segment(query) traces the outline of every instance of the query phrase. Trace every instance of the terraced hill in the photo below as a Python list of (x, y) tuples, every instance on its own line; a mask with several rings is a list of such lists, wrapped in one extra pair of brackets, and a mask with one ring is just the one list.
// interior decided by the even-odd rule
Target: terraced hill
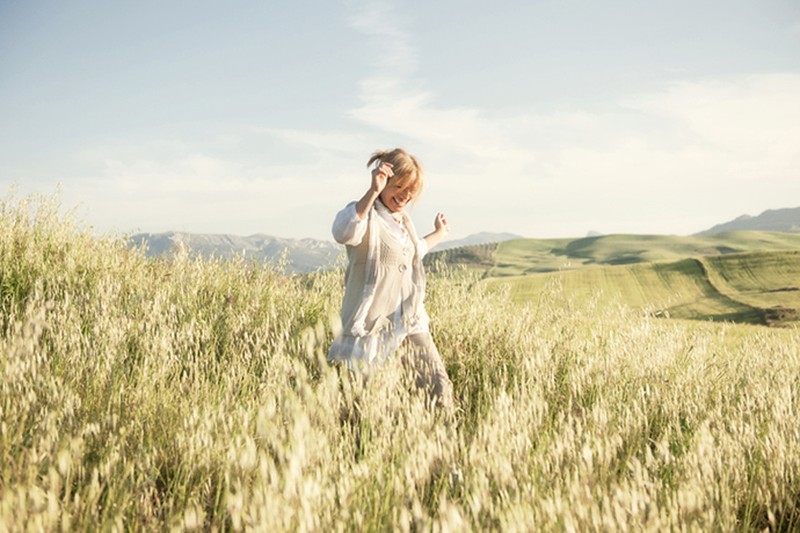
[(494, 267), (486, 274), (490, 277), (496, 277), (579, 268), (584, 266), (630, 264), (661, 261), (674, 261), (690, 257), (773, 250), (800, 250), (800, 233), (763, 232), (755, 231), (739, 231), (703, 236), (628, 235), (613, 235), (575, 239), (554, 239), (546, 240), (520, 239), (499, 243), (494, 254)]
[(571, 298), (578, 302), (593, 298), (609, 304), (621, 303), (659, 316), (688, 319), (695, 319), (778, 325), (798, 323), (800, 304), (800, 251), (775, 251), (771, 252), (752, 252), (707, 258), (689, 258), (677, 261), (601, 267), (488, 279), (486, 283), (508, 287), (514, 300), (524, 302), (536, 299), (547, 293), (547, 286), (557, 286)]
[(800, 324), (800, 234), (761, 232), (734, 232), (700, 237), (616, 235), (578, 239), (553, 239), (545, 240), (519, 239), (476, 250), (458, 249), (437, 258), (482, 272), (486, 283), (507, 287), (516, 301), (525, 302), (547, 293), (547, 286), (559, 286), (569, 297), (578, 300), (594, 298), (610, 304), (617, 302), (665, 317), (727, 321), (775, 325)]

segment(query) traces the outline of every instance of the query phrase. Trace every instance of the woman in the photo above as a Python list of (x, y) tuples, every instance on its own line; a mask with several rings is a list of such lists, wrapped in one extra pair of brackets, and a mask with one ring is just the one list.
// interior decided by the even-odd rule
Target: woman
[(403, 149), (397, 148), (391, 151), (377, 151), (370, 158), (366, 166), (371, 169), (371, 186), (358, 201), (351, 202), (337, 214), (333, 224), (333, 235), (336, 241), (346, 246), (349, 263), (346, 272), (345, 293), (341, 311), (342, 331), (333, 342), (328, 355), (329, 360), (345, 362), (350, 370), (364, 371), (371, 364), (384, 361), (405, 341), (411, 349), (403, 361), (415, 371), (417, 386), (425, 388), (436, 402), (448, 412), (453, 410), (452, 384), (429, 331), (429, 318), (424, 308), (425, 276), (421, 258), (450, 232), (445, 215), (439, 213), (434, 220), (434, 231), (419, 240), (414, 225), (403, 208), (420, 196), (424, 183), (424, 174), (418, 160)]

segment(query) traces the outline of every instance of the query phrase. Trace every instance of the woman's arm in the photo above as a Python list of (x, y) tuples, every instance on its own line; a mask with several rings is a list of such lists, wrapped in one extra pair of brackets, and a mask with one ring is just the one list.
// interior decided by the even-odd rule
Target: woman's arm
[(372, 181), (371, 186), (356, 204), (356, 212), (360, 219), (364, 219), (384, 188), (385, 188), (389, 178), (393, 175), (392, 168), (393, 164), (381, 162), (372, 171)]
[(346, 245), (356, 246), (360, 244), (366, 232), (367, 226), (367, 221), (359, 218), (355, 208), (356, 202), (350, 202), (347, 206), (337, 213), (332, 226), (332, 234), (336, 242)]
[(382, 191), (386, 186), (389, 177), (393, 175), (392, 170), (392, 165), (388, 163), (379, 163), (372, 172), (372, 184), (360, 200), (351, 203), (339, 212), (335, 218), (332, 228), (332, 233), (336, 241), (341, 244), (355, 246), (359, 245), (366, 232), (366, 218), (370, 210)]
[(379, 192), (375, 192), (371, 187), (355, 205), (355, 209), (358, 216), (361, 220), (365, 219), (370, 210), (375, 202), (379, 196)]

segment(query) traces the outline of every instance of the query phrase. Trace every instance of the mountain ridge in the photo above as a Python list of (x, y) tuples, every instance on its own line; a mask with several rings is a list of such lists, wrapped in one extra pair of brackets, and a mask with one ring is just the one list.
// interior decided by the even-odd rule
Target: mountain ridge
[(502, 242), (508, 240), (523, 238), (522, 236), (516, 234), (505, 232), (498, 233), (494, 232), (481, 232), (469, 235), (465, 238), (453, 240), (446, 240), (429, 250), (433, 253), (466, 246), (474, 246)]
[(800, 207), (788, 208), (770, 209), (766, 210), (757, 216), (752, 216), (744, 214), (732, 220), (715, 225), (710, 228), (694, 234), (697, 236), (702, 236), (733, 231), (745, 231), (749, 230), (760, 231), (795, 232), (800, 232)]
[(151, 257), (166, 256), (174, 252), (177, 247), (183, 245), (192, 256), (200, 256), (206, 259), (216, 258), (229, 259), (243, 255), (248, 258), (279, 266), (290, 272), (297, 273), (305, 273), (335, 266), (343, 254), (343, 247), (337, 243), (309, 238), (294, 239), (277, 237), (261, 233), (245, 236), (239, 236), (228, 234), (202, 234), (173, 231), (158, 233), (139, 233), (129, 237), (129, 246), (143, 249), (146, 256)]
[[(205, 234), (176, 231), (168, 231), (159, 233), (138, 233), (128, 238), (129, 246), (143, 249), (147, 257), (161, 257), (171, 255), (179, 246), (184, 246), (191, 256), (200, 256), (206, 259), (229, 259), (243, 255), (248, 258), (279, 266), (292, 273), (305, 273), (333, 268), (340, 264), (344, 265), (344, 247), (336, 242), (309, 238), (284, 238), (262, 233), (245, 236), (240, 236), (229, 234)], [(518, 238), (518, 234), (481, 232), (461, 239), (443, 242), (432, 250), (438, 252), (454, 248), (473, 246)]]
[[(129, 238), (129, 246), (143, 248), (147, 257), (168, 256), (179, 246), (184, 246), (190, 254), (210, 258), (228, 259), (241, 256), (281, 267), (290, 273), (304, 273), (334, 268), (345, 263), (344, 247), (332, 241), (309, 238), (283, 238), (261, 233), (245, 236), (226, 234), (204, 234), (175, 231), (158, 233), (138, 233)], [(766, 210), (757, 216), (743, 215), (700, 232), (693, 234), (695, 238), (739, 231), (762, 231), (796, 233), (800, 232), (800, 207)], [(431, 260), (449, 250), (447, 257), (458, 262), (475, 262), (485, 266), (492, 252), (486, 246), (524, 238), (513, 233), (479, 232), (460, 239), (444, 241), (432, 249)], [(597, 234), (581, 239), (547, 239), (539, 241), (562, 241), (574, 248), (580, 243), (585, 244), (601, 236)], [(640, 260), (637, 255), (648, 256), (640, 250), (615, 260), (634, 262)], [(625, 235), (605, 236), (607, 242), (626, 241)], [(640, 248), (642, 243), (635, 243)]]

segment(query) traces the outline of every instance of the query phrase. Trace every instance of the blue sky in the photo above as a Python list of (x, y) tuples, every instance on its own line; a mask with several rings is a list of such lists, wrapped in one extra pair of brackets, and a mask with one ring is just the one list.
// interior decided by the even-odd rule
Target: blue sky
[(421, 232), (431, 228), (436, 211), (446, 212), (456, 238), (480, 231), (507, 231), (530, 237), (580, 237), (588, 232), (689, 234), (743, 214), (800, 204), (800, 4), (794, 0), (548, 1), (420, 1), (116, 2), (0, 2), (0, 187), (18, 197), (31, 193), (54, 194), (86, 225), (104, 233), (179, 231), (330, 239), (330, 224), (337, 210), (366, 191), (370, 177), (364, 165), (373, 149), (403, 145), (426, 165), (429, 186), (412, 214)]

